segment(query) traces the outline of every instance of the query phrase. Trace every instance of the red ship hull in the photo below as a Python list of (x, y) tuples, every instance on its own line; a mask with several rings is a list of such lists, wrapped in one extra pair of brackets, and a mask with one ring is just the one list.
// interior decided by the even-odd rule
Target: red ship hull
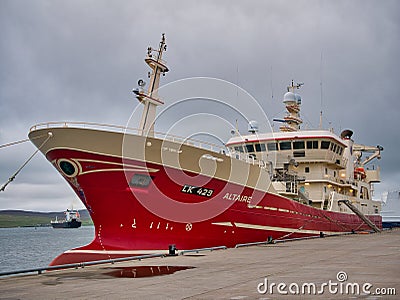
[[(217, 246), (233, 247), (238, 244), (265, 241), (269, 238), (277, 239), (294, 238), (319, 235), (319, 233), (332, 234), (370, 229), (358, 216), (352, 214), (327, 211), (311, 207), (281, 196), (238, 185), (233, 183), (151, 163), (75, 150), (61, 149), (54, 149), (47, 152), (46, 156), (61, 172), (89, 211), (95, 226), (95, 238), (89, 245), (67, 251), (53, 260), (51, 265), (58, 265), (131, 256), (156, 252), (166, 252), (170, 244), (174, 244), (178, 250), (193, 249)], [(129, 183), (129, 179), (136, 174), (142, 174), (144, 170), (157, 170), (151, 177), (151, 182), (146, 188), (132, 187)], [(189, 186), (204, 186), (213, 191), (212, 201), (196, 194), (190, 194), (182, 191), (185, 187), (178, 183), (183, 182)], [(60, 161), (70, 161), (79, 171), (79, 175), (72, 177), (65, 176), (58, 166)], [(381, 229), (381, 217), (378, 215), (368, 216)]]

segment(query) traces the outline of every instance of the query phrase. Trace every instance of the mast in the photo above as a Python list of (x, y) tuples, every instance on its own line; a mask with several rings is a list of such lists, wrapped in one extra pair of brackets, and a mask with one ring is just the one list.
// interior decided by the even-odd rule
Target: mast
[(286, 132), (291, 131), (295, 131), (300, 130), (300, 124), (302, 123), (302, 119), (300, 117), (300, 111), (301, 99), (300, 95), (294, 92), (301, 87), (305, 83), (300, 83), (294, 84), (293, 79), (291, 85), (287, 87), (287, 92), (284, 96), (283, 102), (286, 106), (287, 112), (288, 113), (284, 118), (283, 122), (287, 124), (280, 127), (280, 130)]
[(146, 83), (141, 78), (138, 82), (139, 88), (133, 91), (137, 96), (137, 98), (144, 106), (141, 119), (139, 126), (141, 136), (142, 135), (147, 135), (154, 136), (154, 125), (156, 113), (156, 107), (165, 103), (158, 98), (158, 91), (161, 74), (165, 75), (165, 73), (169, 71), (165, 61), (162, 60), (163, 53), (167, 48), (165, 41), (165, 34), (163, 33), (158, 49), (153, 49), (152, 47), (148, 47), (145, 61), (152, 70), (149, 74), (150, 82), (146, 93), (143, 89)]

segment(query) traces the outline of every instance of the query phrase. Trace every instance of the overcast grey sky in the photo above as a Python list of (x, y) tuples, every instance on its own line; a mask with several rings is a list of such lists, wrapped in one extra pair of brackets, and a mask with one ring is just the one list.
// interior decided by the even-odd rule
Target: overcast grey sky
[[(162, 32), (166, 33), (168, 51), (164, 54), (171, 70), (162, 80), (162, 84), (185, 78), (198, 76), (218, 78), (237, 84), (256, 99), (270, 119), (283, 116), (282, 94), (292, 79), (306, 83), (300, 92), (303, 98), (302, 117), (309, 128), (317, 128), (322, 107), (324, 128), (333, 127), (337, 133), (346, 128), (353, 129), (355, 142), (371, 145), (382, 145), (385, 149), (380, 163), (382, 170), (382, 183), (376, 186), (376, 198), (380, 198), (380, 192), (400, 187), (400, 167), (398, 121), (400, 110), (398, 81), (400, 77), (400, 17), (400, 1), (350, 1), (146, 1), (56, 0), (48, 1), (0, 0), (0, 144), (26, 138), (30, 126), (40, 122), (65, 120), (98, 122), (125, 125), (137, 103), (131, 91), (139, 78), (145, 78), (148, 70), (143, 60), (148, 46), (157, 46)], [(0, 195), (0, 209), (19, 209), (48, 211), (65, 209), (77, 197), (40, 153)], [(29, 142), (22, 145), (0, 149), (0, 185), (29, 157), (35, 149)], [(169, 128), (157, 128), (167, 132)], [(320, 85), (322, 81), (322, 102)]]

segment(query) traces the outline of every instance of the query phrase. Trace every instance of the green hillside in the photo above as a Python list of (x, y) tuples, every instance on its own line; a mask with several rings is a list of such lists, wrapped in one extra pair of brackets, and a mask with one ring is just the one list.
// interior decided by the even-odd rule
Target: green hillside
[[(60, 219), (64, 219), (64, 212), (40, 212), (17, 210), (2, 210), (0, 213), (0, 228), (18, 227), (51, 226), (50, 221), (55, 219), (56, 215)], [(85, 210), (79, 210), (83, 227), (84, 225), (94, 225), (87, 211)]]

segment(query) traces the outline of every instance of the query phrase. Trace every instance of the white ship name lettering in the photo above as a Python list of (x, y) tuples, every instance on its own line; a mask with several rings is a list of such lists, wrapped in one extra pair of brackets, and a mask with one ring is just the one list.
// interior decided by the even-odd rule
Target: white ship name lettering
[(242, 202), (250, 203), (252, 198), (251, 196), (242, 195), (240, 194), (230, 193), (226, 193), (223, 198), (228, 200)]

